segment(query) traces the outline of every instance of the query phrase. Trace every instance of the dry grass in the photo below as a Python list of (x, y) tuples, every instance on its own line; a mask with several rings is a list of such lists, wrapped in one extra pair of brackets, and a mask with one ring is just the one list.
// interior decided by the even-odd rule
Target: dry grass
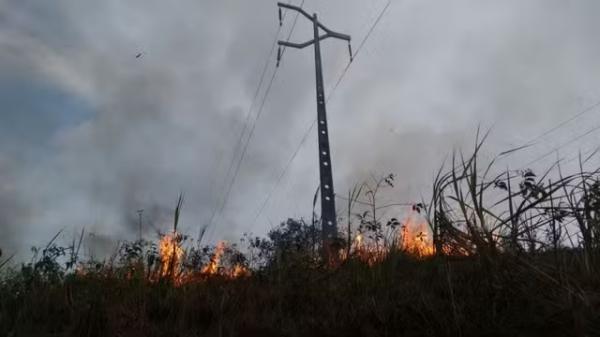
[[(289, 220), (271, 232), (267, 238), (245, 238), (248, 249), (244, 256), (232, 246), (223, 257), (223, 265), (242, 264), (253, 269), (252, 275), (239, 278), (217, 275), (208, 276), (197, 273), (211, 260), (212, 248), (189, 246), (183, 264), (173, 267), (171, 275), (192, 275), (192, 282), (174, 283), (172, 277), (156, 277), (160, 262), (155, 245), (147, 242), (128, 243), (112, 258), (106, 261), (82, 261), (78, 259), (81, 238), (65, 248), (57, 246), (55, 238), (44, 248), (39, 250), (31, 263), (9, 268), (0, 259), (0, 269), (4, 264), (0, 285), (0, 336), (600, 336), (600, 182), (596, 171), (580, 170), (574, 174), (564, 176), (558, 164), (539, 175), (527, 170), (493, 173), (493, 161), (481, 168), (478, 160), (484, 136), (469, 157), (454, 155), (450, 169), (441, 169), (434, 182), (430, 201), (414, 206), (430, 220), (435, 255), (416, 257), (398, 245), (398, 220), (382, 219), (378, 212), (377, 194), (380, 189), (393, 185), (393, 175), (359, 186), (348, 194), (348, 212), (340, 249), (346, 258), (338, 267), (325, 266), (320, 262), (318, 220), (310, 222)], [(365, 237), (378, 255), (374, 262), (365, 258), (353, 239), (359, 233)], [(369, 201), (361, 205), (358, 201), (362, 195)], [(178, 202), (175, 223), (181, 206)]]

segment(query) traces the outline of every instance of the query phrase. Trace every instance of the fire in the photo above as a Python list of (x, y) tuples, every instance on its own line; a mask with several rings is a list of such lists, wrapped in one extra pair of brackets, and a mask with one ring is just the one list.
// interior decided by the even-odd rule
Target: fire
[(363, 240), (363, 235), (359, 233), (355, 238), (356, 247), (359, 251), (361, 249)]
[(84, 266), (85, 265), (79, 264), (78, 264), (75, 269), (75, 275), (83, 277), (84, 276), (88, 275), (88, 272)]
[(400, 246), (403, 250), (420, 257), (430, 256), (434, 254), (434, 249), (433, 242), (430, 238), (430, 232), (428, 224), (424, 221), (419, 221), (414, 216), (409, 216), (402, 227), (402, 233), (400, 237)]
[(180, 267), (182, 263), (184, 252), (181, 246), (181, 237), (176, 231), (170, 234), (164, 235), (160, 241), (159, 247), (159, 251), (161, 263), (160, 274), (161, 277), (170, 277), (176, 278), (177, 276), (174, 271)]
[(241, 264), (237, 263), (227, 266), (222, 266), (222, 259), (225, 252), (227, 248), (227, 242), (221, 240), (217, 245), (215, 251), (210, 260), (208, 264), (201, 270), (201, 274), (208, 276), (213, 276), (218, 275), (233, 279), (238, 278), (245, 277), (250, 275), (250, 270), (245, 266)]
[(244, 266), (239, 264), (236, 264), (233, 269), (229, 274), (230, 277), (233, 278), (238, 278), (245, 277), (250, 275), (250, 271)]
[(357, 234), (353, 241), (353, 255), (365, 263), (372, 266), (384, 260), (392, 250), (397, 249), (403, 251), (416, 257), (421, 258), (434, 255), (435, 251), (428, 224), (420, 215), (414, 214), (410, 214), (406, 219), (394, 239), (396, 244), (391, 245), (374, 242), (372, 240), (366, 241), (362, 233)]
[(251, 271), (242, 264), (237, 263), (231, 266), (222, 266), (222, 260), (227, 248), (227, 242), (221, 240), (217, 245), (214, 253), (211, 257), (209, 262), (197, 272), (191, 271), (181, 271), (184, 257), (184, 251), (181, 246), (182, 240), (181, 234), (175, 233), (164, 235), (160, 242), (159, 251), (161, 260), (160, 271), (160, 277), (164, 277), (171, 278), (179, 285), (200, 280), (197, 276), (221, 276), (233, 279), (249, 276)]
[(387, 251), (382, 247), (378, 247), (369, 244), (365, 244), (363, 233), (359, 233), (354, 239), (355, 245), (354, 255), (358, 257), (358, 259), (371, 266), (375, 265), (376, 263), (381, 262), (386, 255), (387, 255)]
[(209, 263), (202, 269), (201, 273), (204, 274), (210, 275), (214, 275), (218, 274), (220, 265), (220, 261), (226, 247), (226, 243), (224, 241), (220, 241), (217, 245), (214, 255), (211, 258)]

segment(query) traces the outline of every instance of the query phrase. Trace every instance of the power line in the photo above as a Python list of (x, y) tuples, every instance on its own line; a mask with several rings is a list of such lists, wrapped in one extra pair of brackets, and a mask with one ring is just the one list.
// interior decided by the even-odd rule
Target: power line
[[(317, 122), (315, 118), (305, 132), (299, 144), (290, 158), (287, 162), (273, 187), (268, 194), (258, 211), (253, 222), (253, 226), (258, 219), (266, 207), (276, 189), (287, 172), (314, 128)], [(353, 60), (355, 60), (358, 55), (389, 8), (391, 4), (391, 0), (389, 0), (380, 13), (359, 45), (354, 54)], [(352, 60), (344, 69), (330, 92), (327, 96), (326, 100), (327, 104), (333, 96), (342, 80), (353, 63)]]
[(270, 200), (273, 194), (281, 182), (283, 178), (291, 166), (292, 163), (298, 154), (302, 147), (302, 146), (306, 141), (314, 128), (315, 124), (316, 124), (316, 120), (314, 120), (304, 134), (299, 145), (296, 148), (294, 152), (286, 164), (283, 170), (278, 177), (278, 178), (262, 204), (253, 221), (253, 225), (256, 222), (264, 210), (266, 206)]
[(564, 158), (562, 159), (557, 160), (557, 163), (560, 163), (561, 160), (565, 160), (561, 163), (564, 164), (568, 164), (576, 160), (581, 159), (581, 164), (585, 164), (597, 154), (600, 150), (600, 146), (598, 146), (583, 152), (584, 153), (580, 152), (574, 156), (569, 159)]
[[(558, 150), (567, 146), (575, 142), (580, 139), (585, 137), (599, 130), (600, 130), (600, 125), (598, 125), (582, 134), (571, 139), (565, 143), (542, 155), (536, 158), (522, 166), (517, 169), (510, 170), (513, 172), (521, 172), (526, 169), (530, 168), (531, 165), (539, 162), (554, 153), (557, 153)], [(600, 150), (600, 146), (588, 150), (583, 153), (583, 155), (587, 156), (583, 159), (582, 157), (582, 164), (586, 163), (596, 155)], [(581, 151), (579, 154), (572, 157), (569, 156), (569, 160), (567, 157), (557, 158), (556, 162), (553, 165), (563, 164), (562, 165), (570, 163), (575, 160), (579, 159), (582, 154)], [(516, 177), (520, 175), (520, 173), (511, 177)]]
[[(411, 207), (415, 206), (416, 203), (412, 203), (400, 202), (399, 203), (393, 202), (395, 203), (390, 203), (380, 206), (376, 206), (376, 210), (397, 206), (407, 207)], [(350, 200), (349, 198), (338, 195), (336, 195), (336, 198), (346, 201), (351, 201), (354, 203), (359, 204), (365, 206), (373, 206), (373, 203), (357, 199)]]
[[(391, 4), (391, 0), (389, 0), (384, 7), (376, 19), (363, 39), (359, 45), (354, 55), (354, 59), (357, 57), (367, 41), (374, 31), (376, 27), (379, 23), (387, 11)], [(342, 73), (333, 87), (330, 91), (330, 93), (327, 98), (327, 102), (332, 97), (343, 78), (344, 78), (352, 63), (352, 60), (344, 69)]]
[(548, 130), (530, 142), (534, 142), (542, 138), (560, 128), (574, 120), (591, 111), (600, 106), (600, 101), (599, 101), (584, 109), (580, 112), (576, 114), (552, 128)]
[[(243, 149), (240, 157), (236, 164), (233, 176), (227, 188), (221, 205), (218, 209), (218, 212), (214, 211), (208, 226), (211, 226), (215, 216), (222, 213), (228, 203), (232, 188), (238, 176), (243, 161), (246, 155), (249, 144), (254, 134), (257, 121), (261, 117), (265, 104), (270, 92), (276, 76), (278, 68), (275, 68), (271, 77), (268, 85), (257, 113), (253, 121), (247, 138), (242, 148)], [(266, 71), (267, 70), (273, 56), (274, 52), (282, 26), (280, 25), (277, 31), (276, 37), (268, 56), (263, 72), (250, 109), (248, 113), (245, 125), (239, 140), (238, 142), (241, 143), (244, 134), (248, 127), (248, 122), (250, 119), (252, 108), (262, 85)], [(291, 37), (295, 29), (299, 14), (296, 14), (293, 24), (288, 35), (288, 42)], [(235, 152), (227, 175), (228, 177), (234, 162)], [(281, 20), (283, 20), (287, 14), (286, 12)], [(303, 0), (301, 6), (304, 4), (305, 0)], [(287, 2), (291, 4), (291, 0)]]
[[(244, 123), (244, 126), (240, 134), (230, 162), (229, 169), (228, 167), (225, 177), (225, 181), (229, 177), (234, 166), (236, 156), (239, 150), (242, 143), (243, 137), (247, 130), (253, 108), (265, 78), (266, 72), (268, 68), (269, 62), (272, 56), (275, 49), (275, 43), (270, 52), (264, 67), (257, 87), (252, 101), (249, 109), (246, 115), (246, 119)], [(207, 226), (211, 226), (212, 223), (219, 207), (218, 201), (213, 210), (211, 217)]]
[[(235, 159), (242, 143), (244, 135), (248, 127), (250, 119), (252, 115), (252, 111), (254, 107), (258, 97), (261, 89), (268, 69), (275, 50), (277, 45), (278, 37), (282, 29), (282, 26), (279, 26), (275, 35), (274, 41), (266, 59), (263, 69), (256, 88), (250, 105), (247, 111), (245, 120), (243, 128), (236, 143), (230, 163), (225, 176), (225, 182), (230, 175), (235, 163)], [(214, 208), (207, 226), (210, 227), (216, 215), (219, 208), (219, 202), (217, 202)]]
[[(500, 153), (495, 157), (497, 159), (530, 147), (537, 145), (537, 141), (567, 124), (576, 119), (600, 106), (600, 101), (597, 102), (589, 106), (572, 116), (528, 141), (518, 146)], [(529, 162), (520, 168), (512, 171), (523, 170), (532, 164), (536, 163), (562, 148), (600, 129), (600, 125), (579, 136), (566, 143), (561, 145)], [(455, 169), (460, 168), (460, 164), (458, 164), (452, 168)], [(574, 159), (567, 161), (567, 163), (572, 161)]]
[(539, 140), (550, 134), (571, 122), (576, 119), (592, 111), (600, 106), (600, 101), (598, 101), (579, 112), (574, 115), (563, 121), (539, 135), (526, 142), (521, 145), (509, 150), (503, 152), (499, 154), (499, 157), (536, 145)]
[(275, 70), (272, 75), (265, 93), (263, 97), (261, 105), (255, 118), (253, 122), (250, 130), (249, 135), (243, 147), (242, 153), (237, 163), (234, 173), (233, 177), (226, 192), (225, 199), (220, 208), (219, 213), (221, 213), (225, 207), (227, 203), (230, 193), (239, 173), (241, 166), (247, 152), (248, 147), (253, 136), (255, 131), (257, 121), (261, 117), (263, 110), (265, 104), (275, 79), (278, 70)]
[[(545, 131), (541, 134), (518, 146), (500, 153), (496, 158), (497, 159), (519, 151), (536, 145), (539, 140), (559, 129), (565, 125), (589, 112), (590, 112), (600, 106), (600, 101), (597, 102), (587, 107), (551, 128)], [(600, 129), (600, 125), (573, 139), (572, 139), (566, 143), (561, 145), (529, 162), (515, 171), (523, 170), (529, 166), (540, 161), (560, 149), (571, 144), (576, 141)], [(564, 163), (568, 163), (575, 159), (572, 158)], [(458, 167), (454, 167), (455, 170)]]
[(548, 152), (540, 156), (526, 164), (524, 165), (528, 166), (541, 160), (556, 152), (556, 151), (577, 141), (578, 140), (587, 136), (594, 132), (598, 131), (600, 129), (600, 125), (598, 125), (580, 135), (559, 146)]

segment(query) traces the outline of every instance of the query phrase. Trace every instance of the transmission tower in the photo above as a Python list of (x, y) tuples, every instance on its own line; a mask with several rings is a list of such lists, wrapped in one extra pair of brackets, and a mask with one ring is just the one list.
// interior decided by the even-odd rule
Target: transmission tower
[[(332, 245), (338, 236), (335, 203), (335, 196), (333, 184), (331, 158), (326, 111), (326, 107), (320, 45), (320, 41), (329, 38), (336, 38), (348, 42), (348, 50), (352, 61), (352, 51), (350, 43), (351, 39), (349, 35), (342, 34), (332, 31), (318, 21), (317, 14), (310, 15), (300, 7), (278, 2), (280, 25), (282, 25), (282, 8), (292, 10), (301, 14), (313, 23), (314, 31), (314, 39), (303, 43), (293, 43), (286, 41), (278, 41), (279, 47), (277, 62), (278, 67), (282, 56), (281, 46), (299, 49), (314, 45), (316, 78), (316, 90), (318, 133), (319, 167), (320, 177), (321, 211), (323, 250), (324, 257), (326, 261), (331, 261), (337, 257), (336, 250)], [(325, 32), (321, 36), (321, 30)]]

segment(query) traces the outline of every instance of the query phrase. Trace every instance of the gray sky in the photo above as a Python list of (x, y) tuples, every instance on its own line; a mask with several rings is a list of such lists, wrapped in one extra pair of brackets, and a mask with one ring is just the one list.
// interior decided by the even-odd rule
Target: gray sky
[[(63, 227), (68, 236), (84, 226), (100, 242), (135, 238), (137, 209), (145, 209), (147, 237), (152, 237), (155, 229), (167, 230), (178, 193), (185, 192), (182, 228), (194, 236), (210, 217), (226, 186), (226, 172), (278, 26), (276, 4), (273, 0), (168, 1), (148, 0), (0, 0), (0, 244), (1, 248), (26, 256), (31, 245), (43, 244)], [(373, 174), (396, 173), (398, 186), (384, 195), (385, 201), (408, 202), (426, 195), (433, 173), (452, 150), (473, 142), (477, 126), (494, 129), (485, 150), (488, 156), (526, 142), (600, 100), (600, 48), (597, 42), (599, 2), (594, 0), (563, 1), (557, 0), (455, 1), (393, 0), (388, 12), (367, 41), (328, 105), (335, 183), (339, 194)], [(318, 183), (316, 132), (306, 142), (256, 223), (255, 215), (315, 115), (313, 55), (310, 49), (286, 51), (224, 212), (215, 217), (209, 238), (235, 240), (245, 231), (261, 234), (286, 217), (310, 216), (312, 196)], [(332, 29), (353, 35), (355, 50), (388, 0), (306, 0), (305, 9), (318, 15)], [(596, 108), (542, 138), (535, 146), (499, 163), (499, 169), (520, 166), (600, 124)], [(331, 87), (348, 62), (346, 45), (329, 39), (323, 45), (326, 88)], [(570, 155), (597, 147), (596, 132), (561, 149), (560, 154)], [(300, 42), (310, 38), (311, 27), (300, 18), (292, 39)], [(294, 15), (287, 16), (279, 38), (287, 37)], [(555, 158), (554, 154), (532, 166), (542, 168)], [(276, 62), (271, 59), (267, 81)]]

